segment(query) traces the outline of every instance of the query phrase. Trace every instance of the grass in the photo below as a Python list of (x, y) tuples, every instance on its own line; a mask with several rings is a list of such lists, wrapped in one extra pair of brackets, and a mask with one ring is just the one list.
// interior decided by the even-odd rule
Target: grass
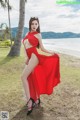
[[(12, 58), (10, 57), (6, 57), (9, 52), (10, 48), (0, 48), (0, 111), (9, 111), (10, 117), (10, 119), (15, 120), (20, 120), (21, 117), (21, 120), (26, 120), (26, 114), (25, 116), (26, 110), (26, 108), (25, 103), (23, 99), (23, 90), (21, 78), (20, 79), (22, 71), (25, 65), (24, 60), (25, 62), (24, 57), (23, 48), (21, 48), (21, 53), (20, 57), (16, 57)], [(63, 100), (63, 102), (65, 98), (64, 96), (60, 96), (63, 89), (63, 91), (65, 91), (65, 87), (69, 89), (68, 93), (69, 92), (71, 94), (70, 92), (73, 92), (75, 90), (80, 90), (80, 59), (76, 58), (71, 56), (65, 55), (60, 54), (60, 60), (61, 84), (55, 89), (55, 93), (52, 95), (51, 98), (54, 102), (54, 104), (55, 105), (53, 105), (50, 104), (47, 109), (44, 108), (45, 113), (46, 111), (46, 115), (49, 115), (47, 111), (51, 109), (52, 110), (48, 112), (50, 113), (51, 115), (53, 111), (54, 110), (49, 107), (52, 106), (54, 106), (55, 107), (55, 109), (55, 111), (57, 106), (59, 107), (56, 103), (60, 102), (57, 99), (58, 98), (59, 100), (63, 98)], [(42, 95), (42, 100), (45, 101), (43, 104), (42, 102), (42, 106), (47, 106), (47, 103), (46, 104), (45, 97), (49, 100), (50, 98), (51, 97), (47, 98), (46, 96), (43, 96)], [(45, 114), (43, 119), (40, 117), (40, 120), (42, 119), (42, 120), (47, 120)], [(37, 120), (37, 119), (33, 117), (33, 119), (31, 118), (30, 120)], [(54, 99), (54, 95), (55, 94), (56, 96)], [(62, 94), (65, 95), (65, 92)], [(53, 116), (56, 118), (55, 115)], [(14, 117), (15, 115), (17, 118)], [(52, 119), (49, 120), (52, 120), (53, 118), (52, 116)], [(65, 102), (62, 103), (65, 104)], [(14, 118), (12, 119), (13, 116)], [(61, 98), (59, 97), (63, 97)], [(49, 103), (49, 101), (46, 102), (48, 102)], [(47, 118), (49, 119), (49, 117)], [(54, 119), (56, 120), (58, 119)], [(74, 118), (73, 120), (75, 120)], [(68, 98), (68, 95), (67, 96)], [(56, 99), (56, 102), (55, 100)], [(42, 111), (42, 108), (41, 109)], [(36, 112), (35, 113), (36, 115)]]
[[(15, 106), (18, 110), (22, 105), (23, 107), (24, 101), (23, 103), (21, 99), (23, 94), (22, 93), (22, 85), (20, 77), (21, 74), (24, 66), (24, 53), (23, 56), (11, 58), (11, 57), (6, 58), (8, 57), (6, 57), (10, 49), (11, 48), (0, 48), (0, 103), (1, 103), (0, 107), (0, 111), (3, 110), (7, 111), (11, 112), (9, 111), (13, 111), (15, 110)], [(16, 100), (14, 103), (15, 98)], [(11, 107), (12, 106), (14, 107)]]

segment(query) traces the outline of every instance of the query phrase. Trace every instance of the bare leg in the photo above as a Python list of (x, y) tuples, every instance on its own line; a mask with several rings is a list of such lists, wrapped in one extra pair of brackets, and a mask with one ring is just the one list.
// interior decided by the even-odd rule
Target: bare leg
[(29, 61), (28, 65), (26, 65), (23, 71), (21, 78), (23, 83), (24, 88), (26, 95), (28, 101), (30, 97), (30, 95), (29, 87), (28, 80), (27, 79), (29, 75), (39, 62), (38, 58), (37, 57), (33, 52)]
[(27, 66), (26, 64), (21, 77), (23, 85), (25, 92), (25, 93), (27, 100), (28, 101), (30, 97), (29, 85), (28, 82), (26, 75), (26, 72)]

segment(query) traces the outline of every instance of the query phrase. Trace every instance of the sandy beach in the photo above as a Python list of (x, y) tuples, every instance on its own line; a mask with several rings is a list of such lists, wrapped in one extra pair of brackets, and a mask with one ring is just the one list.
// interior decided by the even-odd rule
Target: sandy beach
[[(80, 120), (80, 59), (78, 58), (63, 54), (59, 54), (60, 58), (60, 66), (61, 78), (61, 82), (58, 86), (54, 88), (53, 93), (52, 95), (41, 95), (41, 105), (38, 107), (34, 108), (34, 109), (30, 116), (27, 116), (26, 113), (27, 111), (26, 100), (24, 99), (22, 83), (20, 79), (20, 75), (24, 67), (24, 56), (22, 55), (21, 57), (12, 59), (8, 58), (9, 59), (5, 58), (5, 57), (8, 52), (8, 50), (2, 50), (2, 52), (0, 48), (0, 111), (7, 111), (9, 112), (10, 120)], [(4, 54), (1, 53), (5, 52), (4, 53)]]
[(65, 38), (63, 39), (43, 39), (43, 43), (46, 48), (49, 49), (53, 50), (54, 51), (68, 55), (74, 56), (75, 57), (80, 58), (80, 39), (78, 38), (67, 38), (69, 39)]

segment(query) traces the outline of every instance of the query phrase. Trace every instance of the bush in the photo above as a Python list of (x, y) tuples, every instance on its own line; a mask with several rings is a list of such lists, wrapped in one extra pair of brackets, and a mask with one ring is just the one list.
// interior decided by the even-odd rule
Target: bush
[(11, 45), (10, 40), (5, 40), (7, 41), (4, 41), (5, 46), (10, 46)]
[[(0, 47), (9, 47), (11, 45), (11, 41), (10, 40), (6, 40), (4, 41), (0, 41)], [(12, 45), (14, 43), (12, 40)]]

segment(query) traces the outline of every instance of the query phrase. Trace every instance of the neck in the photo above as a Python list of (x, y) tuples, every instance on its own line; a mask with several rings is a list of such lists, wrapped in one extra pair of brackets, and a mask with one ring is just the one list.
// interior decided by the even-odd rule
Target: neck
[(33, 32), (38, 32), (36, 31), (30, 31)]
[(30, 31), (30, 33), (37, 33), (37, 31)]

